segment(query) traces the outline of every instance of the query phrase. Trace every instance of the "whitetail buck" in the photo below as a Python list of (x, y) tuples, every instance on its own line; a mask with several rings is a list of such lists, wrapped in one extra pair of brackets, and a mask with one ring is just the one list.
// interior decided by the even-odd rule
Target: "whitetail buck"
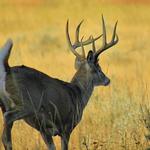
[[(98, 57), (102, 52), (116, 44), (118, 41), (118, 37), (116, 31), (117, 23), (115, 24), (111, 41), (107, 44), (106, 35), (105, 22), (102, 16), (102, 24), (103, 34), (95, 38), (91, 37), (85, 41), (83, 41), (83, 37), (79, 42), (79, 32), (82, 22), (77, 26), (75, 40), (73, 45), (70, 39), (68, 30), (69, 22), (67, 22), (66, 31), (67, 41), (72, 52), (76, 57), (75, 63), (75, 67), (77, 71), (72, 79), (70, 83), (62, 81), (58, 79), (53, 78), (41, 72), (31, 68), (25, 66), (21, 66), (9, 67), (8, 60), (13, 43), (10, 39), (6, 43), (1, 49), (0, 54), (0, 103), (2, 110), (4, 118), (4, 127), (2, 139), (5, 149), (6, 150), (12, 150), (11, 130), (15, 120), (24, 119), (29, 125), (38, 130), (41, 134), (49, 150), (54, 150), (56, 149), (51, 136), (59, 135), (61, 139), (62, 150), (68, 150), (68, 144), (71, 133), (75, 127), (81, 119), (83, 111), (92, 93), (95, 86), (105, 85), (109, 85), (110, 81), (105, 75), (102, 71), (100, 66), (98, 62)], [(96, 51), (95, 45), (95, 41), (101, 37), (103, 41), (103, 46)], [(85, 55), (84, 46), (92, 43), (92, 50), (89, 51), (87, 57)], [(79, 47), (83, 48), (82, 49), (82, 54), (79, 54), (75, 49)]]

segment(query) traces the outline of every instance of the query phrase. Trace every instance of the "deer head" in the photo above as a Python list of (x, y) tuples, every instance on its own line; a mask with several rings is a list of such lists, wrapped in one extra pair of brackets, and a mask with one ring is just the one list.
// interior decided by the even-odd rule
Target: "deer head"
[[(92, 37), (94, 36), (90, 36), (86, 41), (83, 41), (83, 36), (80, 41), (79, 39), (79, 35), (80, 27), (83, 22), (82, 20), (76, 29), (75, 40), (74, 44), (73, 45), (70, 39), (68, 27), (69, 25), (69, 21), (67, 21), (66, 30), (67, 41), (71, 51), (76, 56), (75, 63), (75, 69), (80, 70), (84, 70), (84, 73), (88, 75), (92, 81), (94, 85), (94, 86), (103, 85), (107, 86), (110, 82), (110, 79), (104, 74), (98, 62), (99, 60), (98, 58), (102, 52), (103, 52), (117, 43), (119, 39), (117, 34), (116, 33), (117, 21), (115, 24), (113, 32), (111, 41), (107, 43), (106, 30), (104, 19), (102, 15), (102, 27), (103, 33), (99, 36), (95, 38)], [(103, 42), (102, 47), (97, 50), (96, 51), (95, 41), (99, 39), (102, 37)], [(86, 57), (85, 52), (84, 46), (89, 44), (92, 44), (92, 48), (88, 53)], [(79, 47), (83, 48), (82, 49), (82, 54), (79, 54), (75, 49)]]

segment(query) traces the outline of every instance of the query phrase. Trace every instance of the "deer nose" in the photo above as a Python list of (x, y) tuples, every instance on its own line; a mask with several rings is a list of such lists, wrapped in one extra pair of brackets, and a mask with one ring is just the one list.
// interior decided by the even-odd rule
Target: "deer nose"
[(108, 78), (106, 78), (104, 82), (105, 87), (106, 86), (110, 84), (110, 79)]

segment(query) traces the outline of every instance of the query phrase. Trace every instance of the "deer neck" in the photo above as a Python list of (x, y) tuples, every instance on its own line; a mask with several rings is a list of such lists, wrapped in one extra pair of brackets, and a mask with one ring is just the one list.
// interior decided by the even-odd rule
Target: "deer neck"
[(84, 108), (88, 102), (89, 99), (93, 91), (94, 87), (92, 79), (90, 75), (85, 71), (81, 69), (80, 70), (76, 72), (76, 73), (72, 79), (71, 83), (76, 85), (80, 88), (81, 92), (81, 99), (83, 107)]

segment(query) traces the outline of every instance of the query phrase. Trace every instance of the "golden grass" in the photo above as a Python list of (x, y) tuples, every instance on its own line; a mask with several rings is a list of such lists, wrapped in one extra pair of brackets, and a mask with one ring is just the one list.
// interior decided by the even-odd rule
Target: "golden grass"
[[(87, 38), (91, 33), (95, 36), (101, 33), (101, 22), (100, 18), (102, 13), (104, 14), (107, 25), (108, 33), (110, 36), (115, 21), (118, 20), (119, 22), (117, 31), (120, 39), (118, 45), (109, 50), (101, 56), (100, 63), (103, 69), (111, 79), (111, 85), (108, 87), (102, 87), (96, 88), (85, 110), (82, 121), (74, 131), (71, 137), (70, 146), (70, 150), (85, 150), (87, 146), (91, 150), (142, 150), (148, 146), (148, 143), (145, 138), (145, 128), (140, 120), (141, 118), (140, 105), (149, 104), (150, 80), (149, 76), (150, 70), (150, 63), (149, 59), (150, 55), (149, 45), (150, 21), (150, 17), (149, 13), (150, 5), (142, 4), (115, 4), (98, 0), (88, 1), (85, 0), (81, 1), (77, 0), (73, 1), (66, 0), (62, 1), (55, 0), (42, 2), (41, 0), (35, 1), (22, 3), (17, 0), (9, 2), (2, 0), (0, 4), (0, 45), (2, 45), (7, 38), (10, 37), (14, 40), (14, 47), (11, 55), (10, 62), (11, 66), (23, 64), (33, 67), (50, 75), (66, 81), (70, 81), (75, 71), (73, 67), (74, 57), (67, 48), (67, 45), (65, 37), (65, 25), (68, 18), (70, 19), (70, 30), (72, 37), (74, 34), (74, 30), (77, 23), (84, 18), (85, 22), (82, 28), (81, 34), (85, 34)], [(13, 145), (15, 150), (46, 150), (45, 144), (43, 142), (39, 133), (27, 125), (22, 121), (17, 121), (13, 128)], [(57, 145), (58, 149), (60, 149), (59, 138), (56, 137), (55, 141)], [(0, 134), (2, 133), (3, 125), (2, 117), (1, 116)], [(0, 150), (4, 150), (2, 144), (0, 139)], [(101, 43), (97, 43), (98, 47)]]

